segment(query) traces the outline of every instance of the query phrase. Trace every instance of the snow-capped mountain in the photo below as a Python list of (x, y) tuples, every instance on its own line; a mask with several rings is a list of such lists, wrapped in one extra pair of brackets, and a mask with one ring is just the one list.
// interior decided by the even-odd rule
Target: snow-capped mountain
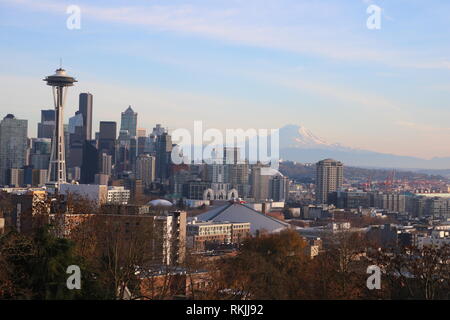
[(327, 158), (332, 158), (342, 161), (347, 165), (373, 167), (396, 168), (405, 168), (444, 169), (450, 169), (450, 158), (434, 158), (430, 160), (414, 157), (383, 153), (360, 149), (344, 146), (338, 143), (331, 143), (315, 135), (309, 130), (303, 126), (297, 125), (288, 125), (279, 129), (280, 155), (282, 159), (295, 161), (312, 163)]
[(305, 127), (301, 125), (287, 125), (279, 130), (280, 140), (280, 148), (304, 148), (335, 149), (346, 148), (336, 143), (331, 143), (313, 134), (310, 130)]

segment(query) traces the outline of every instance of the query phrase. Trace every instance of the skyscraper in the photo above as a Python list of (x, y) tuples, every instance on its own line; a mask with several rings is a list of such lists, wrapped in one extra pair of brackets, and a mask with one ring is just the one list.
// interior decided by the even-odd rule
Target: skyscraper
[(116, 122), (110, 121), (101, 121), (100, 124), (99, 138), (98, 149), (100, 153), (105, 153), (112, 156), (112, 164), (116, 163), (115, 162), (116, 145), (117, 133), (117, 126)]
[(239, 194), (243, 197), (247, 197), (249, 193), (249, 181), (250, 171), (248, 162), (246, 161), (241, 163), (224, 165), (225, 169), (225, 174), (226, 180), (224, 181), (230, 183), (232, 187), (238, 190)]
[(146, 137), (146, 129), (144, 128), (141, 128), (137, 129), (137, 137)]
[(162, 124), (157, 124), (155, 128), (154, 126), (152, 133), (149, 136), (147, 142), (147, 144), (145, 148), (145, 152), (148, 153), (152, 154), (156, 154), (156, 144), (157, 138), (165, 132), (165, 129), (160, 125)]
[(127, 130), (130, 136), (135, 137), (137, 136), (137, 116), (138, 114), (134, 112), (130, 105), (125, 111), (121, 113), (121, 126), (120, 130)]
[(268, 166), (265, 166), (261, 164), (256, 164), (252, 166), (251, 173), (251, 180), (252, 196), (255, 201), (264, 201), (268, 200), (270, 196), (269, 187), (269, 183), (271, 176), (268, 171), (271, 170)]
[[(81, 168), (81, 181), (85, 183), (89, 183), (94, 181), (94, 172), (98, 166), (98, 159), (94, 159), (97, 155), (97, 150), (92, 141), (92, 115), (93, 107), (92, 103), (93, 99), (92, 94), (88, 93), (81, 93), (79, 96), (79, 109), (73, 117), (69, 118), (69, 130), (70, 140), (69, 155), (67, 158), (68, 166), (71, 170), (75, 168)], [(88, 151), (91, 154), (83, 154)], [(87, 172), (83, 172), (83, 170), (87, 170)]]
[(99, 141), (100, 140), (116, 140), (117, 136), (117, 126), (116, 122), (112, 121), (100, 121)]
[(326, 159), (321, 161), (316, 164), (316, 203), (321, 204), (326, 204), (328, 201), (328, 196), (330, 192), (338, 191), (342, 187), (343, 181), (343, 165), (341, 162), (331, 159)]
[(223, 153), (224, 181), (231, 184), (232, 188), (237, 189), (240, 195), (244, 197), (248, 196), (249, 192), (249, 165), (247, 160), (241, 158), (241, 149), (238, 147), (223, 147)]
[(82, 115), (83, 119), (83, 140), (91, 140), (92, 138), (92, 124), (93, 102), (93, 95), (90, 93), (81, 93), (79, 96), (79, 111)]
[(223, 163), (226, 164), (234, 164), (241, 163), (242, 161), (240, 158), (240, 151), (241, 151), (239, 147), (224, 147), (223, 152)]
[(148, 144), (149, 137), (147, 137), (146, 133), (146, 129), (138, 129), (137, 132), (137, 139), (138, 149), (137, 154), (138, 156), (142, 154), (146, 153), (146, 148)]
[(69, 156), (65, 157), (67, 158), (68, 168), (81, 167), (82, 163), (83, 156), (84, 134), (84, 123), (83, 116), (81, 112), (77, 111), (74, 116), (69, 118), (69, 124), (68, 128), (69, 132)]
[(116, 173), (120, 173), (130, 171), (132, 171), (133, 151), (137, 151), (135, 150), (136, 145), (135, 143), (133, 149), (133, 139), (127, 130), (120, 130), (119, 137), (118, 137), (116, 154), (115, 169)]
[(278, 202), (283, 202), (287, 200), (289, 183), (289, 179), (281, 174), (276, 174), (271, 177), (269, 181), (269, 195), (272, 200)]
[(170, 135), (166, 131), (164, 133), (157, 137), (156, 144), (156, 175), (162, 184), (169, 178), (170, 172), (171, 157), (172, 147), (172, 140)]
[(156, 157), (145, 154), (141, 155), (137, 158), (136, 171), (136, 178), (142, 180), (143, 184), (144, 182), (145, 187), (149, 187), (151, 183), (155, 180), (155, 174), (156, 170), (155, 165), (156, 163), (155, 158)]
[(35, 169), (44, 170), (48, 170), (49, 166), (50, 159), (51, 145), (51, 139), (47, 138), (37, 138), (32, 140), (32, 147), (30, 157), (30, 165)]
[(41, 121), (38, 125), (38, 130), (37, 137), (40, 138), (48, 138), (52, 139), (53, 137), (55, 126), (55, 111), (54, 109), (50, 109), (48, 110), (41, 110)]
[(112, 170), (112, 156), (108, 154), (103, 152), (104, 153), (99, 153), (99, 173), (105, 175), (111, 176)]
[(95, 176), (98, 172), (99, 163), (98, 161), (99, 157), (97, 148), (89, 141), (85, 141), (83, 145), (83, 150), (82, 154), (83, 154), (81, 169), (81, 183), (86, 184), (92, 184), (95, 180)]
[(8, 113), (0, 123), (0, 185), (5, 185), (9, 183), (10, 177), (10, 169), (14, 168), (19, 169), (27, 164), (27, 120), (22, 120), (16, 119), (14, 115)]
[(69, 118), (69, 133), (72, 134), (77, 134), (77, 140), (81, 140), (80, 141), (84, 140), (83, 131), (84, 123), (83, 116), (80, 111), (77, 111), (74, 116)]

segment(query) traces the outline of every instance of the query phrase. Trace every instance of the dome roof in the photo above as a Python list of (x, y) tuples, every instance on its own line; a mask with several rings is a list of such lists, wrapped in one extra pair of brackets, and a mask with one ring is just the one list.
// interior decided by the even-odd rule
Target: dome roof
[(174, 204), (169, 201), (164, 199), (155, 199), (157, 200), (153, 200), (149, 202), (148, 201), (148, 205), (155, 207), (159, 206), (162, 207), (172, 207), (173, 205)]

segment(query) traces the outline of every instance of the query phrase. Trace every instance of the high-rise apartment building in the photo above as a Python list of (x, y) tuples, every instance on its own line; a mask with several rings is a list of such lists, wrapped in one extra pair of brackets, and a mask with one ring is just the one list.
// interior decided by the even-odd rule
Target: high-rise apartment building
[(27, 120), (16, 119), (14, 115), (8, 113), (0, 123), (0, 185), (4, 185), (8, 184), (10, 179), (9, 175), (12, 168), (21, 168), (27, 164), (27, 124)]
[(342, 187), (343, 181), (343, 165), (341, 162), (331, 159), (324, 159), (326, 160), (319, 161), (316, 165), (316, 203), (321, 204), (326, 204), (328, 201), (328, 193), (337, 191)]
[(373, 207), (390, 210), (388, 211), (393, 212), (400, 212), (402, 213), (406, 211), (406, 196), (402, 194), (394, 193), (372, 193), (371, 196), (371, 203)]
[(289, 184), (289, 179), (281, 174), (275, 174), (270, 178), (269, 183), (269, 195), (272, 200), (278, 202), (283, 202), (287, 200)]

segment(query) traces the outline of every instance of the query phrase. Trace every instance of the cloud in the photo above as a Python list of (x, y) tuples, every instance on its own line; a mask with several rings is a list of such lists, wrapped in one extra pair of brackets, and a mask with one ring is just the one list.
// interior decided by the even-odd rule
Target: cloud
[(396, 125), (401, 127), (413, 129), (421, 132), (437, 134), (439, 133), (444, 134), (450, 134), (450, 128), (448, 127), (438, 127), (414, 122), (406, 121), (396, 121), (395, 123)]
[[(286, 1), (281, 3), (270, 1), (265, 2), (265, 6), (261, 6), (260, 2), (228, 1), (228, 6), (215, 8), (206, 5), (180, 4), (172, 4), (131, 5), (111, 7), (102, 7), (89, 4), (80, 4), (83, 17), (100, 21), (143, 27), (158, 31), (192, 35), (243, 45), (282, 50), (325, 58), (352, 61), (365, 61), (385, 64), (391, 66), (407, 68), (450, 69), (450, 61), (425, 62), (416, 60), (408, 61), (405, 57), (411, 56), (411, 52), (404, 52), (392, 49), (373, 42), (360, 31), (348, 29), (342, 10), (334, 3)], [(27, 9), (63, 14), (68, 4), (52, 1), (12, 0), (0, 0), (2, 2), (20, 6)], [(283, 22), (284, 16), (288, 21), (291, 17), (289, 8), (298, 15), (296, 23)]]

